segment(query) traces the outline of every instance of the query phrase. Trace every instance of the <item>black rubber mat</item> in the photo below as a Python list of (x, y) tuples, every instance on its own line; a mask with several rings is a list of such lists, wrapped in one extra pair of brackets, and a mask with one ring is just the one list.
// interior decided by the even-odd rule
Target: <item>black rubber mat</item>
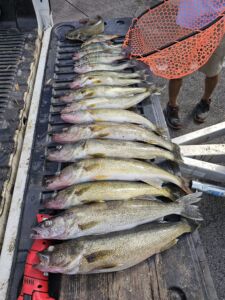
[[(14, 150), (15, 144), (14, 137), (21, 117), (20, 112), (25, 107), (24, 98), (24, 94), (27, 90), (27, 81), (30, 74), (30, 66), (34, 56), (36, 34), (35, 31), (29, 32), (21, 32), (17, 29), (1, 29), (0, 32), (0, 205), (1, 201), (2, 188), (4, 183), (10, 175), (10, 157)], [(27, 120), (23, 120), (24, 124)]]

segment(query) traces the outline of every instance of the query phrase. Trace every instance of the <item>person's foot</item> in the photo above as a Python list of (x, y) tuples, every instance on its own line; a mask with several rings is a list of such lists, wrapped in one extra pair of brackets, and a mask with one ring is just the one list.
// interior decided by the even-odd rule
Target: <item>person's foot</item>
[(177, 106), (174, 107), (167, 104), (167, 106), (165, 110), (165, 116), (167, 124), (170, 128), (175, 129), (177, 130), (181, 128), (182, 126), (179, 116), (179, 107)]
[(212, 99), (206, 100), (201, 99), (201, 100), (196, 106), (194, 110), (194, 120), (199, 123), (204, 123), (209, 113), (210, 106), (211, 100)]

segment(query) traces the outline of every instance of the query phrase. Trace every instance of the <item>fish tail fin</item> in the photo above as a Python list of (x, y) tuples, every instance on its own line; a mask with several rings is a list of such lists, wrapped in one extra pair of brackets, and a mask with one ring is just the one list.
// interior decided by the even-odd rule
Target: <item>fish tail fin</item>
[(128, 60), (130, 67), (136, 67), (140, 69), (144, 69), (143, 68), (144, 63), (138, 60), (137, 60), (130, 58), (129, 62)]
[(183, 163), (183, 158), (182, 158), (179, 145), (175, 144), (173, 144), (173, 152), (174, 156), (176, 159), (175, 161), (178, 163)]
[(139, 70), (135, 72), (138, 73), (141, 80), (146, 81), (147, 81), (147, 79), (150, 75), (145, 72), (147, 71), (143, 70)]
[(124, 35), (122, 34), (114, 34), (114, 37), (113, 35), (112, 40), (119, 38), (124, 38)]
[(180, 177), (180, 185), (179, 185), (182, 190), (187, 194), (192, 194), (192, 191), (189, 186), (189, 182), (188, 180), (183, 178), (184, 177)]
[(131, 53), (131, 47), (128, 45), (124, 45), (123, 43), (122, 48), (122, 49), (126, 50), (127, 53)]
[(173, 193), (171, 189), (169, 188), (164, 187), (162, 190), (163, 190), (163, 195), (161, 196), (163, 196), (170, 199), (170, 200), (175, 201), (176, 199), (176, 198)]
[(159, 127), (157, 126), (155, 130), (155, 133), (158, 134), (158, 135), (163, 137), (165, 134), (165, 129), (163, 127)]
[(202, 192), (194, 192), (196, 193), (189, 194), (182, 197), (176, 200), (176, 202), (180, 204), (184, 204), (191, 205), (191, 204), (199, 202), (201, 200)]
[(121, 48), (120, 53), (121, 51), (121, 54), (127, 57), (128, 59), (130, 55), (130, 52), (128, 48)]
[(189, 232), (193, 232), (200, 227), (200, 223), (196, 220), (183, 218), (182, 217), (181, 221), (186, 228), (186, 230), (184, 231)]
[(152, 85), (149, 85), (148, 89), (151, 94), (161, 95), (161, 92), (165, 89), (166, 85), (162, 86), (157, 86), (154, 84), (150, 84)]
[(201, 197), (202, 193), (193, 193), (180, 198), (176, 201), (180, 206), (181, 207), (181, 211), (180, 214), (184, 217), (197, 221), (201, 221), (203, 220), (202, 216), (199, 211), (199, 208), (196, 206), (191, 204), (201, 201), (200, 195)]

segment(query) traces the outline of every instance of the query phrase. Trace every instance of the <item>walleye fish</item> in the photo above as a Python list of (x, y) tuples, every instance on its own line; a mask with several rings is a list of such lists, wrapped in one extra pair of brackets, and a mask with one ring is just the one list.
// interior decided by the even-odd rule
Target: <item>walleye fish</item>
[(99, 97), (87, 99), (79, 100), (81, 101), (74, 102), (62, 109), (61, 112), (63, 114), (81, 110), (98, 109), (127, 109), (141, 102), (152, 94), (159, 91), (159, 89), (155, 88), (156, 89), (152, 88), (152, 91), (148, 91), (144, 93), (138, 94), (133, 96), (125, 97), (112, 98), (108, 97), (108, 98)]
[(83, 48), (90, 44), (95, 43), (103, 42), (112, 40), (117, 38), (121, 36), (120, 35), (116, 35), (116, 34), (113, 35), (99, 34), (86, 40), (81, 46), (81, 48)]
[(105, 51), (110, 53), (119, 52), (117, 51), (122, 51), (122, 44), (117, 44), (115, 45), (107, 43), (97, 43), (95, 44), (90, 44), (91, 47), (86, 46), (88, 47), (81, 48), (83, 49), (79, 51), (74, 53), (73, 58), (74, 60), (78, 60), (87, 55), (93, 53), (101, 52)]
[(61, 110), (62, 115), (63, 114), (70, 113), (76, 111), (82, 110), (97, 109), (127, 109), (139, 103), (151, 95), (150, 91), (144, 93), (138, 94), (134, 96), (124, 97), (112, 98), (108, 97), (106, 98), (100, 97), (92, 98), (88, 98), (75, 102), (71, 103)]
[(49, 247), (48, 249), (38, 254), (40, 261), (35, 267), (43, 272), (71, 274), (103, 273), (123, 270), (131, 267), (145, 260), (154, 254), (159, 253), (168, 249), (177, 243), (177, 238), (185, 233), (192, 232), (197, 226), (190, 225), (184, 218), (182, 221), (170, 223), (152, 223), (143, 225), (131, 230), (121, 232), (113, 233), (107, 235), (87, 237), (73, 240)]
[[(97, 18), (91, 19), (86, 19), (85, 24), (85, 25), (79, 28), (70, 30), (70, 31), (65, 34), (66, 38), (70, 40), (79, 40), (83, 41), (92, 36), (100, 34), (104, 32), (104, 23), (103, 19), (99, 16), (95, 17)], [(83, 23), (83, 20), (80, 21)]]
[(103, 71), (93, 71), (83, 74), (81, 74), (75, 77), (75, 79), (79, 79), (83, 80), (87, 77), (85, 76), (94, 76), (118, 78), (124, 78), (128, 79), (139, 78), (145, 79), (148, 75), (146, 74), (144, 70), (138, 70), (134, 72), (125, 72), (127, 71), (122, 72), (110, 71), (105, 70), (107, 71), (101, 70)]
[(45, 208), (58, 209), (65, 209), (82, 204), (94, 202), (99, 202), (115, 200), (128, 200), (133, 198), (144, 197), (148, 197), (149, 200), (153, 197), (162, 196), (174, 200), (174, 196), (170, 189), (164, 188), (156, 188), (144, 183), (135, 182), (117, 181), (97, 181), (74, 185), (66, 189), (59, 191), (55, 197), (43, 200)]
[(110, 85), (123, 86), (127, 86), (135, 84), (139, 84), (143, 82), (144, 81), (140, 78), (124, 78), (118, 77), (104, 76), (106, 75), (100, 76), (95, 76), (87, 75), (90, 73), (85, 73), (83, 77), (84, 78), (77, 78), (68, 86), (72, 89), (76, 89), (88, 86), (105, 85)]
[(92, 124), (87, 124), (84, 126), (72, 126), (68, 128), (64, 128), (62, 132), (53, 134), (52, 140), (59, 143), (69, 143), (76, 142), (83, 139), (91, 139), (95, 138), (106, 139), (134, 141), (140, 141), (145, 142), (149, 144), (156, 145), (166, 149), (174, 152), (179, 153), (179, 146), (168, 141), (153, 132), (142, 127), (137, 125), (127, 123), (127, 124), (120, 123), (106, 122), (99, 122)]
[(109, 201), (101, 203), (93, 203), (86, 205), (82, 205), (71, 208), (49, 219), (44, 221), (32, 228), (33, 232), (30, 238), (39, 239), (56, 239), (60, 240), (71, 239), (83, 236), (92, 235), (104, 234), (112, 232), (130, 229), (142, 224), (148, 223), (172, 214), (182, 215), (183, 216), (198, 221), (203, 220), (197, 206), (190, 205), (199, 201), (201, 193), (195, 193), (197, 194), (187, 195), (179, 199), (175, 202), (165, 203), (158, 201), (153, 201), (138, 199), (139, 200), (117, 201)]
[(62, 162), (75, 162), (78, 160), (90, 158), (114, 157), (121, 158), (125, 157), (128, 158), (142, 159), (147, 160), (145, 159), (165, 158), (165, 159), (177, 162), (181, 161), (181, 158), (171, 152), (145, 143), (133, 142), (129, 141), (111, 140), (105, 140), (91, 139), (89, 140), (85, 140), (78, 142), (75, 144), (69, 144), (62, 146), (57, 146), (57, 151), (50, 151), (47, 157), (48, 160)]
[(161, 168), (153, 164), (141, 161), (130, 159), (102, 158), (95, 159), (89, 159), (72, 164), (66, 167), (61, 171), (59, 175), (54, 176), (46, 180), (46, 189), (51, 190), (59, 189), (67, 187), (76, 184), (91, 181), (113, 180), (136, 181), (141, 181), (145, 182), (154, 187), (161, 187), (163, 183), (172, 183), (178, 186), (185, 191), (190, 192), (189, 188), (187, 188), (183, 178), (176, 176)]
[(99, 51), (100, 50), (102, 51), (108, 49), (109, 46), (112, 49), (121, 48), (122, 50), (123, 46), (123, 43), (113, 43), (113, 41), (109, 40), (107, 41), (105, 41), (93, 43), (83, 46), (85, 45), (82, 45), (82, 49), (79, 49), (78, 52), (82, 51), (91, 50)]
[(143, 126), (152, 130), (153, 131), (161, 133), (160, 132), (160, 131), (152, 122), (138, 114), (134, 112), (126, 110), (118, 109), (96, 109), (94, 110), (86, 110), (76, 111), (69, 113), (65, 114), (61, 114), (61, 118), (66, 122), (74, 124), (80, 124), (85, 123), (107, 121), (111, 122), (126, 123), (131, 123), (143, 125)]
[(76, 66), (74, 67), (74, 71), (79, 74), (81, 74), (94, 71), (118, 71), (133, 67), (137, 64), (133, 61), (129, 60), (129, 61), (123, 63), (117, 64), (108, 64), (96, 63), (88, 64), (80, 66)]
[(87, 87), (79, 89), (75, 91), (71, 92), (67, 95), (60, 97), (60, 99), (64, 102), (68, 103), (86, 98), (103, 97), (117, 97), (131, 95), (143, 93), (148, 91), (148, 87), (130, 87), (110, 86), (95, 86), (93, 87)]
[(121, 51), (119, 52), (113, 53), (101, 52), (97, 52), (89, 54), (83, 57), (79, 60), (75, 60), (74, 62), (74, 66), (77, 67), (83, 67), (84, 65), (95, 64), (110, 64), (120, 60), (124, 60), (127, 59), (127, 55)]

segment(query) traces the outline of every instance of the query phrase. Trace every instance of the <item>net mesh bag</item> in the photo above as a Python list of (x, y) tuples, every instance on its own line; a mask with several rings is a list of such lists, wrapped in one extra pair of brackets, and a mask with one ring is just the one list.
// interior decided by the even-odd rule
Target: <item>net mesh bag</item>
[(140, 60), (149, 66), (153, 73), (164, 78), (170, 79), (183, 77), (195, 71), (205, 64), (220, 43), (225, 33), (225, 0), (166, 0), (145, 12), (140, 16), (133, 20), (132, 24), (126, 35), (124, 43), (124, 47), (129, 49), (130, 57)]

